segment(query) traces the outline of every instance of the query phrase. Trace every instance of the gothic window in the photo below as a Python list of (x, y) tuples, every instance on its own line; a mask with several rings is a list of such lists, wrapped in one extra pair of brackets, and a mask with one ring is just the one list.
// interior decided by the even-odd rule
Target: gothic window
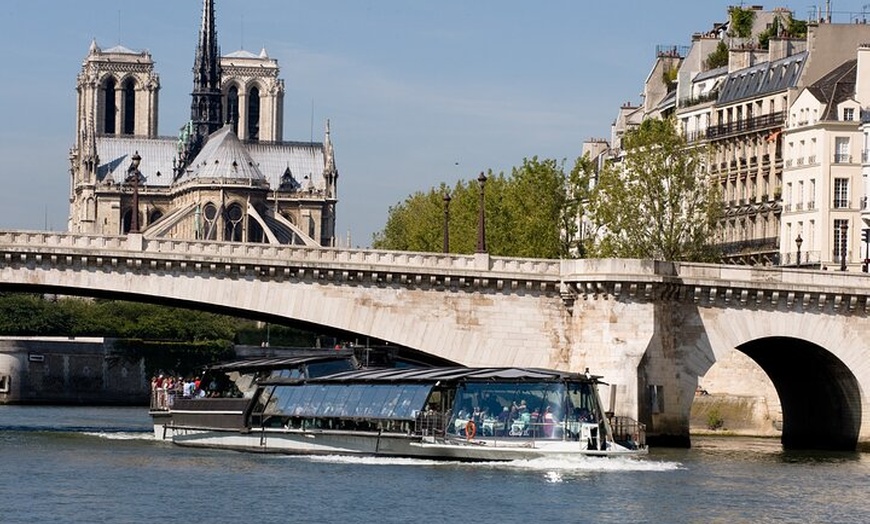
[(96, 210), (95, 201), (93, 197), (88, 197), (86, 201), (85, 208), (85, 220), (90, 221), (95, 220)]
[(104, 121), (103, 130), (105, 134), (115, 134), (116, 130), (115, 121), (117, 108), (116, 107), (116, 83), (113, 78), (109, 78), (106, 83), (104, 95)]
[(247, 125), (247, 139), (254, 141), (259, 140), (260, 114), (260, 97), (258, 88), (254, 87), (249, 91), (248, 98)]
[[(123, 216), (122, 225), (122, 229), (121, 234), (126, 234), (130, 232), (131, 228), (132, 221), (132, 217), (133, 209), (127, 209)], [(140, 217), (140, 225), (141, 223), (141, 215)]]
[(227, 121), (231, 124), (236, 135), (239, 136), (239, 103), (238, 88), (234, 85), (229, 88), (227, 96)]
[(202, 228), (202, 232), (199, 237), (210, 240), (215, 240), (215, 235), (217, 212), (217, 208), (215, 204), (208, 202), (203, 208), (202, 214), (205, 222), (197, 226)]
[(224, 240), (231, 241), (242, 241), (242, 227), (241, 222), (244, 215), (240, 204), (234, 203), (227, 208), (226, 215)]
[(131, 135), (135, 134), (135, 82), (133, 79), (129, 79), (124, 82), (123, 88), (124, 112), (123, 134)]

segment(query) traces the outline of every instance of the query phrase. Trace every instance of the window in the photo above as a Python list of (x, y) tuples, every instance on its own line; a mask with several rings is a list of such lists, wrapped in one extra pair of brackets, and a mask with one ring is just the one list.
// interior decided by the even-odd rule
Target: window
[(11, 384), (11, 377), (7, 375), (0, 375), (0, 393), (9, 393)]
[(848, 194), (848, 179), (844, 178), (836, 178), (834, 181), (834, 193), (833, 208), (845, 208), (849, 207)]
[(834, 163), (848, 163), (852, 161), (849, 154), (849, 137), (835, 137), (835, 148)]
[(229, 88), (227, 95), (227, 121), (230, 122), (233, 127), (234, 131), (237, 136), (239, 135), (239, 99), (238, 88), (234, 85)]
[(853, 121), (854, 119), (854, 108), (844, 108), (843, 119), (845, 121)]
[(116, 112), (116, 83), (113, 78), (109, 78), (106, 82), (104, 94), (103, 119), (104, 121), (103, 130), (105, 134), (115, 134), (116, 130), (115, 124)]
[(130, 135), (135, 134), (135, 82), (133, 79), (129, 79), (124, 82), (123, 93), (124, 109), (123, 134)]
[(832, 238), (834, 239), (833, 248), (833, 261), (840, 262), (844, 255), (848, 256), (848, 247), (847, 243), (848, 231), (848, 219), (834, 219), (834, 229)]
[(255, 86), (249, 91), (248, 98), (247, 127), (247, 139), (250, 140), (255, 141), (259, 140), (260, 114), (260, 98), (259, 91)]

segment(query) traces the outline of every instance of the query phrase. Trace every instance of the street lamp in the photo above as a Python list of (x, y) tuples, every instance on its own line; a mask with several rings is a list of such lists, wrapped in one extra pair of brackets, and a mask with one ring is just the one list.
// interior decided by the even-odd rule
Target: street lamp
[(797, 257), (796, 259), (798, 268), (801, 264), (801, 248), (803, 241), (800, 234), (799, 233), (796, 239), (795, 238), (795, 242), (797, 249)]
[(141, 161), (141, 157), (136, 150), (131, 158), (131, 164), (127, 171), (126, 183), (132, 183), (133, 189), (132, 216), (129, 233), (139, 233), (139, 180), (141, 176), (139, 169)]
[(487, 253), (486, 241), (485, 226), (484, 189), (487, 178), (482, 171), (477, 179), (479, 184), (479, 214), (478, 227), (477, 250), (478, 253)]
[(451, 199), (449, 192), (445, 192), (443, 196), (444, 215), (443, 232), (443, 253), (449, 253), (449, 206)]
[(846, 271), (846, 258), (847, 240), (848, 224), (846, 220), (841, 221), (841, 243), (840, 271)]

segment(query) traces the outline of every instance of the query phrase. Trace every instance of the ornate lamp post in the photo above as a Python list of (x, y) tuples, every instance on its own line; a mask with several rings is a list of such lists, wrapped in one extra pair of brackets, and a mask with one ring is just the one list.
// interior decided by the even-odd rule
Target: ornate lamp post
[(449, 206), (451, 199), (449, 192), (445, 192), (443, 198), (444, 219), (443, 228), (443, 253), (449, 253)]
[(799, 233), (796, 239), (795, 238), (795, 242), (797, 249), (797, 255), (796, 259), (797, 265), (799, 268), (801, 264), (801, 248), (803, 241), (800, 234)]
[(477, 249), (477, 253), (487, 253), (485, 227), (485, 212), (484, 189), (487, 178), (483, 172), (481, 172), (478, 178), (479, 188), (479, 209), (478, 226)]
[(847, 239), (848, 225), (846, 220), (841, 221), (840, 236), (841, 251), (840, 262), (840, 271), (846, 271), (846, 261)]
[(141, 157), (136, 150), (131, 158), (131, 163), (128, 169), (126, 183), (132, 183), (133, 189), (133, 195), (130, 233), (139, 233), (139, 181), (141, 174), (139, 170), (139, 166), (141, 161)]

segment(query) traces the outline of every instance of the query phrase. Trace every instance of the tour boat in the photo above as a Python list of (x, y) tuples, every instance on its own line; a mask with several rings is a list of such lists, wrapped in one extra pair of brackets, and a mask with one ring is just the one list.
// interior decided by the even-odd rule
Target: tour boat
[[(558, 456), (630, 456), (648, 453), (643, 424), (604, 412), (596, 389), (601, 377), (534, 368), (491, 368), (435, 367), (354, 369), (314, 377), (307, 369), (325, 361), (301, 358), (294, 362), (294, 371), (246, 382), (250, 393), (239, 398), (176, 399), (171, 406), (153, 409), (156, 437), (184, 446), (295, 454), (388, 456), (469, 461), (506, 461)], [(234, 371), (236, 379), (244, 375)]]

